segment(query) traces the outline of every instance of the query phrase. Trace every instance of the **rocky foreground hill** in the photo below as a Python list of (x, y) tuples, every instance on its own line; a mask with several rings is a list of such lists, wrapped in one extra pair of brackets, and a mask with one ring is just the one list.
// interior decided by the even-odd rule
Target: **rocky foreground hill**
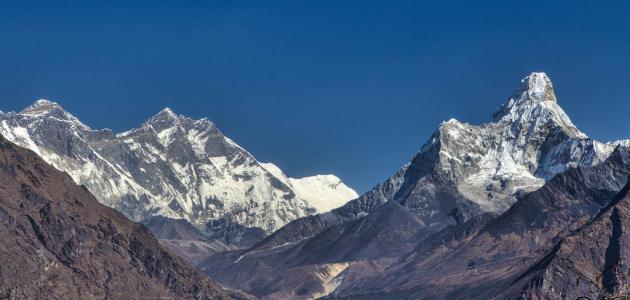
[(15, 145), (0, 136), (0, 241), (0, 298), (7, 299), (130, 299), (153, 298), (200, 299), (227, 299), (240, 295), (225, 290), (164, 248), (143, 225), (130, 221), (120, 213), (99, 203), (83, 186), (77, 186), (71, 177), (49, 165), (33, 152)]

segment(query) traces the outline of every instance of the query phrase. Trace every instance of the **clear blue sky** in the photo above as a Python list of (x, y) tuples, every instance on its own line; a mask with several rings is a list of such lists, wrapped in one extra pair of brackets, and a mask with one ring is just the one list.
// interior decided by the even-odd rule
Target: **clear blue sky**
[(54, 1), (46, 2), (0, 1), (0, 111), (18, 110), (39, 98), (54, 99), (93, 128), (108, 127), (120, 132), (135, 126), (164, 107), (195, 118), (209, 117), (226, 133), (262, 161), (274, 162), (293, 178), (317, 173), (335, 173), (361, 193), (385, 179), (411, 158), (441, 121), (453, 117), (473, 124), (488, 121), (493, 111), (508, 97), (519, 80), (532, 71), (545, 71), (553, 78), (559, 101), (579, 128), (594, 138), (608, 140), (630, 136), (630, 7), (620, 1), (444, 1), (151, 1)]

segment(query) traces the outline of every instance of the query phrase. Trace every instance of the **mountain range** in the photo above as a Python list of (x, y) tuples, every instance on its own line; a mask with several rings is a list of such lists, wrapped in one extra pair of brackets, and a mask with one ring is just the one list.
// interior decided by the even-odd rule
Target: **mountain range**
[(39, 99), (32, 105), (19, 112), (0, 113), (0, 134), (10, 141), (34, 151), (50, 164), (67, 173), (79, 184), (86, 186), (102, 203), (119, 211), (132, 220), (142, 221), (155, 216), (186, 220), (212, 238), (234, 245), (248, 245), (295, 219), (335, 208), (359, 196), (334, 175), (318, 175), (299, 179), (289, 178), (275, 164), (259, 162), (248, 152), (227, 137), (208, 119), (195, 120), (176, 114), (167, 107), (137, 128), (116, 135), (109, 129), (94, 130), (66, 111), (57, 103)]
[(298, 179), (288, 177), (274, 164), (262, 163), (223, 134), (208, 119), (194, 120), (165, 109), (131, 131), (115, 134), (110, 130), (93, 130), (52, 101), (40, 100), (18, 113), (0, 113), (0, 155), (0, 235), (6, 243), (0, 246), (0, 295), (15, 298), (134, 298), (133, 294), (120, 295), (120, 290), (147, 290), (146, 296), (183, 298), (342, 299), (616, 299), (630, 296), (630, 250), (627, 233), (630, 229), (630, 141), (603, 143), (590, 138), (576, 127), (558, 103), (551, 79), (544, 73), (535, 72), (522, 79), (506, 102), (497, 109), (488, 123), (473, 125), (452, 119), (441, 123), (411, 160), (390, 177), (360, 197), (333, 175), (320, 175)]

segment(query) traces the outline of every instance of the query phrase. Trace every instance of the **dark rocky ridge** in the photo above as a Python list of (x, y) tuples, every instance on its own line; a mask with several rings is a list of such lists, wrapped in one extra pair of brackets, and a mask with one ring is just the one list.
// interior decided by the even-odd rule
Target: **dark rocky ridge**
[(630, 242), (628, 235), (630, 228), (630, 182), (606, 208), (591, 221), (560, 240), (548, 253), (529, 269), (517, 278), (503, 294), (508, 295), (516, 295), (520, 293), (520, 298), (543, 299), (560, 295), (565, 298), (574, 299), (581, 297), (587, 297), (591, 299), (625, 299), (630, 298)]
[(84, 187), (76, 185), (70, 177), (47, 164), (33, 152), (16, 146), (0, 137), (0, 238), (0, 297), (23, 299), (94, 299), (98, 298), (121, 299), (136, 299), (140, 297), (160, 297), (188, 299), (226, 299), (230, 297), (223, 289), (162, 247), (143, 225), (127, 220), (122, 214), (100, 204)]
[(325, 274), (329, 272), (328, 268), (348, 267), (345, 262), (372, 261), (376, 264), (381, 264), (385, 261), (390, 261), (405, 254), (428, 234), (426, 227), (415, 215), (396, 202), (391, 201), (386, 203), (378, 210), (367, 216), (341, 224), (331, 226), (315, 236), (300, 241), (271, 246), (267, 245), (263, 242), (249, 249), (223, 252), (214, 255), (199, 265), (202, 271), (214, 279), (229, 286), (245, 290), (257, 296), (274, 298), (276, 294), (282, 295), (280, 299), (284, 297), (307, 297), (324, 292), (325, 284), (319, 274)]

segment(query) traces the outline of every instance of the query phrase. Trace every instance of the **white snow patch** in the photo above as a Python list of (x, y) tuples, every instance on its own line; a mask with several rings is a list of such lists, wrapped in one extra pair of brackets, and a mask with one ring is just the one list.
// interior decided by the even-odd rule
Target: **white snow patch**
[(333, 175), (315, 175), (317, 176), (306, 177), (298, 179), (288, 178), (298, 197), (306, 200), (309, 204), (320, 212), (325, 212), (339, 207), (351, 200), (355, 199), (359, 196), (354, 190), (347, 186), (337, 177)]

